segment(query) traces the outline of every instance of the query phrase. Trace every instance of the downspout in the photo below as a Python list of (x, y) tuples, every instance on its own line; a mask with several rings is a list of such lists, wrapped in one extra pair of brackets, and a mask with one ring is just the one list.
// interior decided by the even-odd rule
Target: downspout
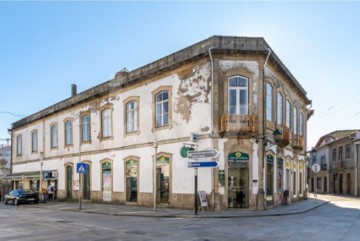
[[(260, 194), (264, 194), (263, 195), (264, 209), (266, 209), (266, 196), (264, 184), (266, 179), (265, 180), (266, 174), (266, 167), (265, 169), (266, 159), (265, 155), (266, 151), (265, 149), (266, 147), (266, 141), (267, 143), (266, 136), (266, 86), (265, 73), (265, 69), (271, 53), (271, 49), (269, 48), (265, 48), (269, 51), (268, 52), (263, 68), (263, 124), (263, 128), (262, 132), (263, 136), (262, 141), (262, 175), (262, 181), (260, 186), (260, 181), (259, 184)], [(258, 203), (259, 199), (257, 202)]]
[[(213, 145), (214, 126), (214, 100), (214, 76), (213, 78), (214, 70), (214, 64), (212, 56), (211, 51), (213, 48), (214, 47), (210, 47), (208, 50), (209, 55), (211, 63), (211, 101), (210, 99), (211, 107), (211, 132), (210, 136), (211, 140), (211, 149), (213, 149), (214, 143)], [(213, 210), (215, 209), (215, 172), (216, 172), (215, 168), (212, 168), (211, 182), (212, 186), (211, 194)]]

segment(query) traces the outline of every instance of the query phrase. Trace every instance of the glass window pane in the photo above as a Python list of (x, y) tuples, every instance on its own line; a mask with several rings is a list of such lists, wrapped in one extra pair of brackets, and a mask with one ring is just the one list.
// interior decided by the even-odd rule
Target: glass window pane
[(238, 86), (243, 87), (247, 87), (247, 79), (239, 77), (238, 80)]
[(236, 90), (230, 90), (229, 93), (229, 105), (232, 106), (236, 106)]
[(168, 100), (168, 92), (163, 92), (163, 101)]
[(168, 113), (168, 102), (164, 102), (163, 105), (163, 111), (164, 113)]

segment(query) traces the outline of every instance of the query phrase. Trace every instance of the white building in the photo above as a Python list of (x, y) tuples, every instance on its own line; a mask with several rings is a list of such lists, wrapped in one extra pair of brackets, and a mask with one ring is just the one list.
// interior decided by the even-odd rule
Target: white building
[[(154, 198), (157, 203), (179, 208), (192, 208), (194, 201), (194, 169), (188, 167), (185, 148), (192, 146), (198, 150), (215, 149), (221, 153), (217, 160), (221, 165), (216, 168), (198, 168), (198, 190), (203, 190), (207, 195), (210, 206), (216, 209), (226, 209), (232, 207), (262, 209), (269, 205), (279, 205), (283, 200), (283, 190), (287, 189), (290, 193), (290, 201), (305, 198), (306, 169), (304, 148), (306, 141), (307, 121), (312, 112), (306, 108), (311, 103), (304, 90), (268, 45), (263, 38), (251, 38), (214, 36), (205, 40), (130, 72), (121, 71), (116, 74), (115, 78), (67, 99), (14, 123), (12, 127), (13, 149), (13, 186), (38, 189), (53, 181), (56, 185), (58, 198), (66, 199), (79, 198), (79, 176), (76, 172), (76, 165), (80, 162), (86, 163), (88, 171), (83, 178), (82, 192), (85, 199), (123, 204), (130, 203), (152, 206)], [(191, 133), (198, 134), (198, 142), (190, 142)]]

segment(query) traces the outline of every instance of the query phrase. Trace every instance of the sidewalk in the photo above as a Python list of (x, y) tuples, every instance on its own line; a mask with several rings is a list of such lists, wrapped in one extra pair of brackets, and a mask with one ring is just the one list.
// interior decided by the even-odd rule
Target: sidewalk
[(51, 204), (40, 204), (35, 207), (63, 211), (68, 211), (100, 214), (116, 216), (130, 216), (149, 217), (182, 218), (240, 218), (257, 217), (272, 216), (293, 215), (307, 212), (326, 204), (331, 201), (325, 198), (321, 199), (315, 199), (312, 197), (307, 198), (309, 199), (287, 205), (283, 205), (275, 207), (271, 207), (262, 211), (251, 210), (231, 209), (227, 211), (213, 211), (205, 209), (204, 213), (200, 210), (198, 211), (198, 215), (194, 215), (193, 210), (186, 210), (167, 208), (157, 207), (156, 211), (149, 207), (145, 207), (111, 204), (101, 204), (86, 202), (81, 204), (81, 211), (79, 208), (79, 203), (73, 202), (58, 202)]

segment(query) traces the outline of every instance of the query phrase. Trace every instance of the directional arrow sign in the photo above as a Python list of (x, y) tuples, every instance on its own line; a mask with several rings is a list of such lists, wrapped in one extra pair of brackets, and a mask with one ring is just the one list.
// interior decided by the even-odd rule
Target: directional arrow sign
[(220, 154), (217, 150), (213, 149), (209, 150), (204, 150), (192, 151), (188, 151), (187, 156), (188, 154), (188, 158), (192, 159), (209, 158), (217, 158)]
[(188, 167), (190, 168), (194, 168), (209, 167), (217, 167), (219, 166), (219, 162), (215, 162), (211, 161), (212, 162), (188, 162)]

